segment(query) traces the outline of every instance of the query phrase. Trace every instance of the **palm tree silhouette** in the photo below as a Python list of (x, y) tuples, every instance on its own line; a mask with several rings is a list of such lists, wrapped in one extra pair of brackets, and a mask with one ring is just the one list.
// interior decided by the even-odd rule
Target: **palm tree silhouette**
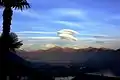
[[(18, 37), (15, 33), (11, 32), (9, 35), (9, 42), (8, 47), (9, 45), (9, 51), (12, 52), (16, 53), (16, 49), (21, 48), (19, 47), (23, 45), (22, 41), (20, 41), (19, 42)], [(1, 35), (0, 38), (0, 40), (4, 37)]]
[[(9, 56), (8, 56), (10, 48), (8, 47), (10, 47), (9, 44), (10, 40), (9, 42), (10, 38), (9, 39), (10, 35), (9, 37), (11, 22), (13, 13), (13, 9), (18, 9), (22, 10), (26, 8), (26, 9), (30, 8), (30, 7), (29, 3), (25, 0), (0, 0), (0, 8), (4, 7), (2, 8), (4, 8), (3, 15), (3, 21), (2, 32), (1, 36), (2, 36), (0, 43), (0, 55), (2, 60), (0, 60), (1, 61), (5, 61), (1, 63), (0, 61), (1, 64), (0, 65), (3, 65), (0, 67), (4, 68), (3, 71), (4, 73), (5, 69), (9, 68), (6, 66), (10, 66), (9, 63), (10, 63), (8, 59)], [(13, 47), (12, 50), (14, 51)], [(15, 47), (15, 44), (14, 45)]]
[(0, 51), (3, 51), (1, 52), (0, 53), (5, 53), (3, 54), (4, 56), (6, 52), (7, 54), (9, 50), (9, 48), (8, 43), (9, 45), (8, 41), (9, 43), (8, 39), (9, 40), (10, 27), (13, 13), (13, 8), (22, 10), (26, 8), (26, 9), (30, 8), (30, 7), (29, 3), (25, 0), (0, 0), (0, 7), (4, 7), (3, 16), (3, 23), (2, 30), (3, 28), (2, 33), (2, 37), (4, 38), (1, 39), (0, 46)]

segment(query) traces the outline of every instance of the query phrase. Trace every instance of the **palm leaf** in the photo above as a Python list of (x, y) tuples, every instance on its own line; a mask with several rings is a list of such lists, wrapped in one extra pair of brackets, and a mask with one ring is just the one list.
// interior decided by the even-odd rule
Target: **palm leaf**
[[(8, 42), (9, 41), (7, 45), (8, 47), (9, 45), (9, 50), (12, 51), (16, 52), (15, 51), (15, 49), (19, 48), (23, 45), (22, 41), (20, 41), (19, 42), (18, 37), (15, 33), (11, 32), (9, 35), (9, 36), (8, 40), (9, 38)], [(0, 43), (1, 41), (1, 40), (3, 37), (1, 34), (0, 39)]]
[(21, 9), (22, 10), (26, 8), (26, 9), (30, 8), (30, 4), (26, 1), (28, 0), (0, 0), (0, 6), (7, 7), (11, 7), (17, 9)]

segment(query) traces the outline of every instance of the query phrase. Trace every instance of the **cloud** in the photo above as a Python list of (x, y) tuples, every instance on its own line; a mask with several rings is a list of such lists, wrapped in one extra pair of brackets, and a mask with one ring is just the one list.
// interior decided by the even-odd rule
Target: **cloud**
[[(95, 33), (97, 34), (90, 34), (92, 33), (88, 34), (84, 33), (85, 34), (81, 33), (80, 33), (74, 30), (70, 29), (63, 29), (60, 31), (58, 32), (63, 32), (67, 30), (69, 32), (70, 31), (81, 36), (85, 36), (98, 38), (105, 37), (110, 37), (108, 35), (100, 34)], [(57, 34), (57, 31), (55, 32), (41, 31), (19, 31), (21, 32), (16, 32), (14, 33), (21, 34)]]
[[(103, 40), (101, 40), (97, 39), (99, 40), (92, 38), (78, 38), (78, 40), (73, 42), (74, 41), (60, 40), (59, 37), (25, 37), (21, 38), (25, 44), (22, 46), (25, 47), (27, 43), (28, 44), (34, 44), (34, 46), (30, 45), (32, 46), (28, 46), (32, 48), (36, 45), (39, 46), (35, 48), (38, 49), (42, 48), (40, 46), (44, 44), (54, 44), (58, 45), (63, 46), (71, 47), (75, 45), (81, 47), (79, 48), (90, 47), (99, 47), (114, 48), (119, 48), (120, 47), (119, 42), (120, 44), (120, 39), (118, 40), (105, 40), (107, 41)], [(99, 43), (99, 41), (101, 42), (105, 42), (103, 43)]]
[(62, 39), (68, 40), (69, 41), (74, 40), (72, 41), (77, 41), (77, 38), (73, 37), (72, 35), (66, 34), (59, 34), (58, 36)]
[(94, 38), (99, 39), (108, 39), (115, 40), (120, 39), (120, 36), (115, 36), (117, 37), (113, 36), (104, 36), (101, 35), (97, 36), (93, 36)]
[[(46, 36), (51, 37), (55, 37), (56, 31), (64, 28), (68, 28), (80, 31), (80, 35), (76, 35), (79, 40), (86, 40), (86, 42), (90, 42), (90, 40), (87, 41), (88, 38), (92, 38), (90, 39), (94, 41), (101, 40), (108, 42), (106, 41), (112, 41), (119, 40), (119, 25), (116, 21), (113, 24), (114, 19), (116, 19), (115, 14), (110, 12), (108, 12), (108, 8), (104, 9), (105, 7), (101, 10), (97, 8), (93, 8), (93, 6), (89, 6), (85, 1), (80, 1), (81, 2), (79, 6), (82, 6), (78, 8), (74, 7), (75, 5), (72, 4), (75, 2), (77, 5), (79, 1), (71, 1), (70, 2), (71, 4), (69, 5), (69, 1), (64, 0), (64, 1), (62, 0), (62, 3), (66, 2), (67, 4), (60, 4), (60, 1), (41, 1), (41, 3), (36, 2), (35, 4), (34, 0), (33, 3), (31, 2), (34, 6), (31, 9), (27, 10), (22, 11), (24, 12), (19, 11), (15, 11), (15, 13), (20, 14), (27, 17), (24, 18), (30, 19), (33, 18), (32, 21), (27, 23), (21, 20), (21, 26), (25, 26), (22, 28), (20, 27), (21, 28), (16, 27), (16, 29), (14, 27), (17, 25), (13, 25), (14, 32), (15, 30), (19, 31), (21, 30), (22, 32), (16, 34), (23, 35), (19, 37), (24, 37), (25, 39), (25, 34), (27, 39), (27, 36), (29, 40), (34, 39), (41, 40), (41, 35), (42, 37)], [(106, 21), (103, 19), (107, 19), (106, 18), (113, 22)], [(49, 40), (49, 38), (44, 38), (44, 40)], [(29, 30), (24, 32), (23, 30), (23, 28), (24, 29), (24, 30)], [(31, 31), (31, 29), (33, 30), (33, 29), (37, 31)], [(34, 10), (35, 5), (37, 8), (35, 9)], [(92, 2), (91, 5), (95, 3), (93, 2)], [(53, 3), (58, 3), (54, 5)], [(36, 4), (38, 5), (39, 7), (36, 6)], [(88, 5), (83, 5), (83, 4), (87, 4)], [(58, 4), (59, 6), (59, 7), (57, 6)], [(30, 34), (29, 35), (29, 36), (26, 35)], [(56, 38), (59, 39), (59, 37)], [(40, 5), (37, 4), (42, 4)], [(91, 7), (92, 7), (92, 8), (88, 8)], [(41, 26), (43, 27), (38, 27)], [(117, 36), (118, 36), (118, 37), (114, 37)], [(53, 38), (52, 40), (54, 41)], [(20, 26), (19, 24), (18, 26)], [(108, 30), (109, 28), (109, 32)], [(35, 20), (36, 19), (38, 20)], [(41, 25), (42, 24), (44, 25)], [(47, 33), (47, 36), (46, 35)], [(31, 37), (33, 38), (30, 38)]]
[(109, 38), (109, 36), (101, 35), (97, 36), (92, 36), (95, 38)]
[(87, 18), (84, 11), (79, 9), (71, 8), (54, 8), (44, 11), (43, 10), (37, 11), (32, 9), (24, 10), (25, 11), (18, 10), (14, 10), (14, 12), (22, 15), (25, 16), (36, 19), (40, 20), (42, 19), (46, 20), (44, 19), (49, 20), (54, 19), (52, 20), (57, 19), (58, 19), (66, 16), (78, 18), (82, 19), (86, 19)]
[(106, 29), (106, 27), (110, 26), (110, 29), (114, 29), (112, 28), (116, 26), (114, 25), (103, 22), (99, 22), (90, 20), (80, 21), (81, 20), (77, 21), (68, 21), (70, 20), (67, 21), (63, 19), (64, 20), (55, 20), (51, 22), (53, 23), (57, 23), (57, 25), (61, 25), (62, 24), (64, 26), (72, 28), (76, 28), (80, 30), (81, 29), (87, 30), (88, 32), (88, 28), (91, 32), (91, 30), (104, 29), (102, 30)]
[(108, 35), (96, 33), (84, 33), (80, 32), (82, 33), (78, 34), (79, 37), (89, 37), (93, 38), (104, 37), (108, 37)]
[[(73, 37), (73, 34), (79, 34), (79, 33), (73, 30), (67, 29), (63, 29), (58, 32), (58, 36), (63, 39), (63, 38), (67, 40), (75, 40), (76, 42), (77, 38)], [(43, 32), (37, 31), (39, 32), (35, 31), (23, 31), (21, 32), (16, 32), (19, 34), (57, 34), (57, 32)], [(28, 38), (35, 39), (33, 38), (38, 39), (42, 38), (41, 39), (47, 38), (45, 39), (51, 38), (49, 39), (53, 38), (57, 38), (55, 37), (26, 37)], [(23, 38), (23, 37), (22, 36), (22, 38)]]
[(56, 34), (56, 32), (49, 32), (37, 31), (22, 31), (20, 32), (15, 32), (18, 34)]
[[(87, 15), (87, 11), (83, 10), (82, 11), (79, 7), (79, 9), (73, 8), (54, 8), (49, 10), (48, 11), (49, 15), (53, 17), (53, 20), (60, 20), (68, 18), (70, 19), (68, 20), (72, 19), (77, 20), (81, 20), (86, 21), (84, 20), (89, 20), (88, 16)], [(56, 16), (56, 14), (57, 14), (57, 15)]]
[(42, 10), (38, 11), (30, 9), (22, 11), (18, 10), (14, 10), (15, 13), (18, 13), (25, 16), (36, 19), (41, 20), (41, 19), (48, 20), (52, 20), (59, 19), (66, 16), (72, 17), (71, 16), (76, 18), (85, 19), (86, 17), (84, 12), (78, 9), (72, 8), (54, 8), (44, 11)]
[[(26, 10), (22, 12), (20, 11), (16, 11), (19, 13), (26, 16), (33, 18), (38, 19), (38, 21), (35, 20), (31, 23), (35, 22), (33, 23), (40, 24), (45, 24), (44, 26), (48, 28), (49, 27), (56, 26), (54, 25), (60, 26), (62, 23), (62, 26), (60, 27), (66, 28), (64, 27), (75, 28), (81, 29), (80, 28), (88, 30), (86, 29), (89, 29), (89, 31), (98, 30), (98, 26), (100, 30), (100, 26), (102, 30), (102, 27), (104, 32), (106, 31), (106, 33), (110, 33), (108, 32), (103, 28), (106, 27), (110, 26), (110, 29), (113, 30), (113, 28), (111, 28), (111, 25), (105, 25), (108, 23), (106, 23), (101, 20), (102, 21), (96, 21), (100, 18), (99, 17), (95, 18), (93, 18), (97, 16), (94, 15), (93, 17), (93, 13), (91, 10), (91, 12), (84, 10), (73, 8), (51, 8), (53, 9), (43, 10), (39, 10), (39, 11), (28, 9), (30, 10)], [(69, 18), (75, 20), (79, 20), (74, 22), (74, 21), (71, 22), (68, 20), (65, 21), (64, 19), (68, 19)], [(103, 16), (104, 14), (100, 15)], [(98, 11), (97, 15), (99, 13)], [(91, 13), (90, 14), (90, 15), (87, 14)], [(104, 13), (106, 14), (108, 13)], [(92, 18), (91, 16), (92, 14)], [(96, 14), (96, 11), (95, 12)]]
[[(81, 39), (81, 38), (87, 39), (88, 38), (96, 39), (96, 40), (99, 39), (99, 40), (117, 40), (117, 39), (120, 39), (120, 37), (119, 36), (116, 36), (116, 37), (115, 36), (104, 35), (104, 34), (97, 34), (97, 33), (95, 34), (93, 33), (93, 34), (79, 33), (75, 31), (70, 29), (64, 29), (57, 32), (57, 31), (54, 31), (54, 32), (47, 32), (47, 31), (20, 31), (20, 32), (14, 32), (17, 33), (19, 37), (26, 37), (26, 38), (29, 37), (29, 38), (33, 36), (35, 37), (45, 37), (46, 36), (47, 37), (48, 36), (48, 37), (51, 36), (51, 37), (54, 37), (57, 36), (57, 34), (59, 34), (61, 32), (62, 33), (63, 32), (63, 33), (66, 32), (66, 33), (74, 35), (73, 34), (77, 34), (76, 37)], [(67, 32), (66, 31), (67, 31)], [(72, 32), (71, 32), (72, 31)]]
[(14, 12), (22, 15), (25, 16), (36, 19), (40, 20), (43, 19), (45, 20), (46, 19), (52, 18), (48, 15), (45, 15), (42, 11), (41, 13), (31, 9), (22, 11), (18, 10), (14, 10)]
[(22, 10), (14, 10), (15, 13), (18, 13), (23, 15), (26, 16), (34, 18), (38, 18), (39, 20), (40, 17), (41, 16), (34, 11), (30, 10), (20, 11)]
[(53, 23), (56, 23), (65, 25), (71, 27), (80, 27), (80, 24), (76, 22), (75, 24), (75, 22), (63, 21), (53, 21)]
[(59, 37), (18, 37), (21, 39), (34, 39), (38, 40), (37, 39), (39, 40), (44, 39), (42, 40), (47, 39), (47, 40), (54, 39), (59, 39)]
[(96, 41), (96, 43), (100, 44), (104, 44), (106, 42), (102, 41)]
[(69, 29), (63, 29), (57, 32), (59, 34), (65, 33), (70, 35), (79, 34), (77, 31)]
[(77, 17), (81, 18), (80, 17), (82, 18), (85, 17), (85, 12), (83, 10), (72, 8), (54, 8), (49, 11), (53, 14), (58, 14), (58, 16), (73, 16), (79, 18)]
[[(61, 38), (52, 36), (42, 37), (37, 36), (39, 37), (30, 36), (30, 37), (19, 36), (20, 39), (31, 40), (47, 40), (51, 39), (49, 40), (53, 39), (52, 40), (54, 39), (57, 40), (55, 39), (59, 40), (57, 39), (61, 40), (59, 39)], [(97, 39), (90, 37), (89, 39), (88, 37), (86, 38), (80, 37), (82, 38), (78, 37), (79, 40), (95, 40)]]

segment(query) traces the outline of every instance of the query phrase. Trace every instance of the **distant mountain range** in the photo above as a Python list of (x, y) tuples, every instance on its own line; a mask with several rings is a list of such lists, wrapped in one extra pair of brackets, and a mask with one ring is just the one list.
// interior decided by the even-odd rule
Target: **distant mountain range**
[(46, 50), (39, 50), (29, 51), (19, 50), (17, 54), (20, 56), (21, 56), (26, 59), (30, 60), (48, 62), (58, 62), (56, 63), (61, 62), (82, 62), (87, 60), (92, 57), (93, 57), (98, 54), (101, 55), (101, 54), (105, 55), (108, 54), (107, 57), (110, 56), (111, 53), (120, 55), (120, 49), (115, 50), (111, 49), (103, 48), (94, 48), (90, 47), (82, 49), (75, 49), (66, 47), (64, 48), (57, 46), (50, 48)]
[(86, 67), (88, 67), (87, 69), (90, 69), (88, 70), (87, 71), (91, 70), (90, 73), (92, 70), (93, 68), (93, 72), (98, 72), (102, 70), (109, 70), (115, 74), (116, 76), (120, 76), (120, 49), (115, 50), (111, 49), (103, 48), (94, 48), (90, 47), (82, 49), (78, 49), (68, 48), (69, 47), (62, 48), (58, 46), (56, 46), (51, 48), (50, 48), (46, 50), (40, 50), (30, 51), (18, 50), (17, 55), (21, 56), (22, 57), (27, 60), (31, 61), (32, 62), (37, 66), (35, 67), (39, 67), (41, 63), (47, 63), (63, 65), (71, 64), (75, 65), (75, 62), (78, 66), (78, 64), (82, 64)]

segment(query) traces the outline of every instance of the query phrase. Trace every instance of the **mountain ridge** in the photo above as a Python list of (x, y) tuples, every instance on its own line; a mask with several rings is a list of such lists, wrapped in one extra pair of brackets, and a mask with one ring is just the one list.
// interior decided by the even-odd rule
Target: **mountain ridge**
[(62, 61), (67, 60), (69, 63), (69, 59), (70, 61), (74, 60), (76, 61), (80, 59), (86, 60), (85, 59), (93, 56), (94, 55), (99, 55), (101, 54), (106, 55), (107, 53), (107, 56), (112, 55), (111, 53), (115, 54), (113, 55), (118, 55), (118, 56), (120, 55), (120, 51), (119, 49), (115, 50), (106, 48), (96, 48), (90, 47), (82, 49), (76, 49), (65, 47), (66, 48), (56, 47), (52, 47), (54, 48), (50, 48), (46, 50), (40, 50), (30, 51), (18, 50), (18, 52), (16, 54), (26, 59), (37, 60), (44, 60), (51, 61), (49, 60), (55, 61), (60, 60)]

